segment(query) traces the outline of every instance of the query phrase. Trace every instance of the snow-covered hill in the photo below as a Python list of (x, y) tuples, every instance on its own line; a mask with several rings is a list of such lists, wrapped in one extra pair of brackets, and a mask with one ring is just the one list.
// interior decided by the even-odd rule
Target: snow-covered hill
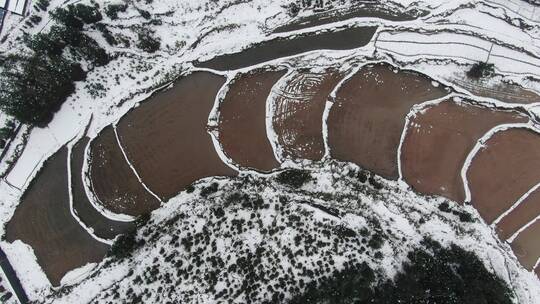
[(537, 303), (540, 292), (535, 276), (521, 268), (507, 247), (497, 240), (472, 207), (458, 205), (439, 198), (420, 197), (400, 184), (386, 181), (348, 164), (328, 162), (311, 164), (307, 171), (282, 171), (269, 176), (245, 175), (232, 179), (208, 179), (198, 183), (154, 212), (149, 221), (141, 225), (133, 239), (125, 236), (115, 249), (116, 255), (107, 259), (85, 280), (71, 287), (65, 287), (47, 299), (46, 303), (112, 303), (125, 302), (146, 303), (214, 303), (219, 301), (241, 303), (282, 302), (301, 294), (313, 284), (317, 286), (338, 272), (353, 269), (373, 270), (372, 287), (378, 281), (393, 277), (402, 270), (402, 263), (409, 260), (408, 253), (423, 246), (426, 238), (440, 242), (445, 248), (453, 244), (478, 255), (485, 268), (511, 287), (515, 303)]

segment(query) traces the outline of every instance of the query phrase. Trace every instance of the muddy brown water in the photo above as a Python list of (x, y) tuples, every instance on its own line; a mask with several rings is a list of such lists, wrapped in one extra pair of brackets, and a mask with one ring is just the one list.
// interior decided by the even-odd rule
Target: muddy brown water
[(521, 228), (536, 218), (540, 213), (540, 189), (536, 189), (536, 190), (532, 192), (513, 210), (501, 219), (501, 220), (497, 225), (497, 233), (501, 239), (506, 240)]
[(540, 242), (538, 241), (538, 237), (540, 234), (540, 219), (520, 233), (516, 239), (511, 243), (511, 246), (518, 259), (525, 268), (529, 270), (533, 270), (535, 264), (540, 256)]
[(447, 90), (441, 87), (433, 87), (430, 80), (416, 73), (401, 71), (396, 73), (387, 65), (378, 64), (363, 67), (340, 87), (337, 92), (335, 102), (330, 111), (327, 123), (328, 127), (328, 139), (331, 156), (336, 159), (355, 163), (386, 178), (393, 179), (398, 179), (397, 152), (407, 114), (413, 105), (429, 100), (440, 98), (448, 94)]
[(204, 177), (217, 176), (234, 176), (238, 174), (221, 161), (216, 151), (211, 138), (207, 131), (208, 118), (218, 92), (225, 82), (225, 78), (208, 72), (196, 72), (178, 80), (172, 88), (158, 93), (122, 118), (117, 128), (122, 144), (131, 162), (147, 186), (164, 200), (171, 198), (195, 181)]
[(118, 144), (114, 130), (112, 126), (108, 126), (92, 141), (91, 147), (90, 173), (92, 189), (105, 209), (120, 214), (126, 214), (136, 216), (145, 214), (159, 207), (159, 201), (149, 193), (139, 181), (137, 177), (126, 161)]
[(280, 26), (274, 29), (272, 33), (280, 33), (292, 31), (343, 21), (354, 18), (364, 17), (373, 18), (379, 18), (392, 21), (411, 21), (428, 14), (428, 11), (422, 11), (412, 10), (401, 12), (398, 7), (389, 7), (390, 4), (386, 3), (384, 5), (372, 4), (371, 3), (366, 5), (359, 5), (355, 7), (349, 7), (345, 9), (334, 10), (327, 12), (316, 13), (312, 15), (304, 17), (301, 17), (285, 25)]
[(20, 203), (11, 219), (6, 226), (6, 238), (10, 243), (19, 239), (32, 247), (40, 265), (53, 286), (58, 286), (63, 276), (69, 271), (89, 263), (99, 262), (107, 254), (108, 246), (93, 239), (79, 224), (73, 217), (70, 210), (68, 183), (67, 159), (68, 155), (67, 148), (63, 147), (46, 162), (42, 169), (24, 194)]
[(342, 50), (352, 49), (364, 46), (369, 42), (375, 33), (376, 27), (355, 27), (332, 32), (328, 31), (315, 33), (311, 33), (292, 38), (278, 38), (268, 41), (266, 41), (240, 52), (219, 56), (204, 62), (197, 63), (196, 66), (218, 70), (233, 70), (254, 65), (276, 59), (321, 49)]
[(113, 239), (119, 234), (125, 233), (136, 227), (133, 223), (113, 221), (105, 217), (93, 207), (86, 194), (84, 187), (82, 175), (83, 165), (84, 161), (85, 149), (90, 139), (86, 136), (76, 143), (72, 149), (71, 158), (71, 174), (72, 184), (73, 206), (74, 210), (81, 220), (89, 227), (93, 229), (95, 235), (101, 238), (108, 239)]
[(527, 122), (527, 118), (514, 112), (505, 112), (482, 107), (456, 103), (451, 100), (448, 100), (427, 108), (410, 120), (406, 136), (402, 145), (401, 156), (402, 173), (404, 180), (416, 190), (422, 193), (432, 195), (441, 195), (458, 202), (463, 202), (465, 198), (464, 188), (461, 176), (461, 170), (469, 153), (481, 137), (492, 128), (503, 123), (510, 123)]
[(287, 77), (286, 81), (276, 91), (275, 98), (268, 101), (274, 103), (274, 111), (272, 119), (273, 128), (277, 136), (278, 143), (281, 147), (283, 153), (282, 157), (297, 160), (305, 159), (314, 160), (320, 160), (324, 156), (325, 150), (322, 126), (322, 118), (326, 102), (331, 92), (343, 76), (339, 72), (333, 71), (328, 71), (325, 73), (316, 73), (306, 70), (302, 71), (298, 71)]
[(280, 163), (276, 159), (271, 145), (268, 139), (266, 124), (266, 105), (267, 99), (273, 86), (286, 72), (284, 71), (256, 70), (245, 74), (240, 74), (230, 85), (227, 93), (219, 107), (218, 137), (225, 154), (237, 164), (243, 167), (251, 168), (262, 171), (269, 171), (279, 167)]
[(501, 214), (507, 210), (525, 193), (540, 181), (540, 135), (528, 129), (519, 128), (517, 129), (510, 129), (496, 133), (485, 143), (485, 147), (480, 149), (472, 161), (467, 174), (468, 181), (471, 193), (471, 201), (487, 223), (491, 223)]

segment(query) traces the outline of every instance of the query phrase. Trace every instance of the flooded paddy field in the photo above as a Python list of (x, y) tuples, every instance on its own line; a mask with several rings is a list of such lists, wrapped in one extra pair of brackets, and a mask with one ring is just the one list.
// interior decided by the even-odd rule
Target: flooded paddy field
[(90, 140), (88, 137), (84, 137), (73, 146), (71, 154), (71, 181), (73, 201), (73, 207), (76, 214), (88, 227), (92, 228), (95, 235), (101, 238), (112, 240), (119, 234), (121, 234), (135, 228), (134, 223), (113, 221), (105, 217), (97, 210), (93, 207), (85, 191), (83, 177), (82, 177), (85, 149)]
[(500, 238), (504, 240), (508, 239), (510, 237), (520, 229), (535, 219), (540, 213), (540, 189), (537, 188), (529, 194), (526, 198), (522, 200), (520, 204), (514, 209), (503, 217), (497, 224), (497, 232)]
[(480, 149), (473, 159), (467, 173), (468, 180), (471, 191), (471, 202), (486, 221), (490, 223), (507, 210), (525, 193), (540, 181), (540, 135), (528, 129), (522, 128), (515, 128), (495, 133), (491, 138), (486, 141), (484, 147)]
[(363, 67), (339, 88), (328, 118), (328, 141), (330, 148), (330, 155), (336, 159), (355, 163), (386, 178), (393, 179), (398, 179), (397, 153), (406, 117), (413, 105), (446, 96), (448, 92), (444, 87), (434, 87), (429, 79), (419, 74), (408, 72), (394, 72), (393, 68), (385, 64), (378, 64)]
[(272, 88), (277, 81), (285, 75), (285, 71), (261, 70), (257, 70), (237, 76), (229, 86), (227, 93), (219, 106), (218, 138), (225, 154), (241, 167), (251, 168), (262, 171), (269, 171), (279, 167), (280, 163), (276, 159), (268, 137), (266, 125), (266, 102)]
[(401, 163), (403, 179), (416, 190), (424, 194), (441, 195), (458, 202), (463, 202), (465, 198), (464, 186), (461, 176), (461, 170), (469, 153), (484, 134), (494, 127), (501, 124), (527, 122), (527, 118), (515, 112), (499, 111), (489, 108), (454, 102), (452, 99), (430, 106), (415, 114), (409, 122), (404, 140), (401, 149)]
[(511, 247), (512, 247), (518, 259), (525, 268), (529, 270), (533, 270), (535, 265), (537, 261), (540, 256), (540, 242), (538, 241), (538, 237), (540, 234), (540, 219), (526, 229), (520, 233), (516, 239), (511, 243)]
[(350, 19), (362, 17), (367, 18), (379, 18), (394, 21), (410, 21), (427, 15), (428, 11), (423, 11), (413, 10), (405, 11), (388, 3), (383, 4), (371, 3), (365, 3), (341, 9), (337, 9), (311, 14), (313, 15), (298, 18), (288, 24), (280, 26), (274, 29), (272, 33), (280, 33), (299, 30), (322, 25), (343, 21)]
[(102, 131), (91, 143), (90, 175), (92, 188), (103, 207), (111, 212), (119, 214), (126, 214), (136, 216), (141, 215), (153, 210), (159, 206), (159, 201), (148, 192), (140, 182), (135, 174), (126, 161), (117, 140), (113, 126), (109, 126)]
[[(196, 72), (178, 80), (172, 88), (158, 93), (123, 117), (119, 123), (117, 128), (121, 143), (124, 148), (129, 159), (139, 174), (143, 182), (154, 192), (164, 200), (171, 198), (195, 181), (204, 177), (217, 176), (236, 176), (236, 172), (222, 162), (213, 144), (211, 137), (207, 131), (208, 118), (219, 90), (225, 82), (225, 78), (208, 72)], [(246, 130), (242, 130), (234, 137), (236, 138)], [(153, 204), (152, 208), (158, 207)]]
[(63, 276), (70, 270), (83, 266), (89, 263), (98, 262), (107, 254), (108, 246), (93, 239), (79, 224), (73, 217), (70, 210), (69, 185), (67, 164), (68, 158), (68, 150), (64, 146), (44, 164), (42, 169), (25, 193), (20, 204), (6, 227), (6, 237), (9, 242), (20, 240), (32, 247), (38, 262), (53, 286), (58, 286)]
[(296, 37), (292, 39), (282, 38), (278, 38), (264, 42), (237, 53), (222, 55), (207, 61), (198, 63), (196, 66), (218, 70), (233, 70), (254, 65), (275, 59), (304, 53), (310, 51), (323, 49), (336, 50), (345, 50), (358, 48), (367, 44), (371, 39), (375, 33), (376, 27), (353, 27), (331, 32), (330, 31), (311, 33)]
[(344, 75), (336, 71), (314, 72), (307, 70), (302, 70), (294, 72), (281, 81), (279, 87), (275, 88), (275, 92), (269, 101), (274, 109), (272, 119), (272, 126), (277, 138), (277, 143), (282, 153), (281, 157), (296, 160), (308, 159), (313, 160), (320, 160), (324, 156), (325, 150), (323, 134), (322, 118), (326, 102), (331, 92)]

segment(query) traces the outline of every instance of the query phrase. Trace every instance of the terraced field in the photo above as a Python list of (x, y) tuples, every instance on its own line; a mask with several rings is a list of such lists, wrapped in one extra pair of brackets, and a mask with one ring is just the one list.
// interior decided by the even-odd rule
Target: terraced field
[[(8, 240), (21, 239), (32, 246), (48, 277), (56, 286), (67, 271), (102, 258), (110, 245), (102, 243), (130, 229), (130, 223), (118, 219), (146, 214), (200, 179), (217, 176), (234, 176), (246, 170), (269, 172), (287, 165), (301, 166), (304, 161), (319, 161), (331, 158), (354, 163), (386, 178), (404, 181), (417, 191), (429, 195), (440, 195), (461, 203), (470, 203), (476, 207), (486, 222), (493, 225), (502, 239), (508, 241), (525, 268), (538, 271), (537, 262), (540, 256), (539, 228), (540, 138), (536, 127), (526, 112), (519, 108), (497, 108), (473, 101), (474, 96), (464, 96), (422, 74), (403, 70), (386, 63), (371, 63), (358, 67), (296, 68), (289, 66), (269, 65), (231, 74), (227, 78), (209, 70), (193, 72), (176, 81), (173, 87), (157, 93), (125, 115), (116, 125), (106, 127), (95, 139), (84, 138), (74, 146), (69, 158), (65, 147), (52, 157), (28, 191), (7, 228)], [(67, 160), (71, 161), (71, 183), (68, 178)], [(73, 219), (69, 209), (77, 214), (82, 224)], [(106, 210), (107, 217), (100, 217), (100, 210)], [(51, 243), (60, 250), (51, 251)], [(33, 226), (25, 225), (30, 218)], [(64, 232), (69, 222), (69, 233)]]

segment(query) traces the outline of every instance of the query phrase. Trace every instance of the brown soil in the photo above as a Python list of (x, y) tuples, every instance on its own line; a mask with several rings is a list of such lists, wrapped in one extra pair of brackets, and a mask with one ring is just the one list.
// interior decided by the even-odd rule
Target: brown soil
[(497, 225), (497, 231), (500, 238), (506, 240), (521, 228), (531, 221), (535, 219), (540, 213), (540, 189), (536, 189), (536, 190), (529, 194), (529, 196), (522, 201), (520, 205), (504, 217), (501, 220)]
[(475, 156), (467, 173), (468, 180), (471, 191), (471, 201), (487, 223), (491, 223), (501, 214), (507, 210), (527, 191), (540, 181), (540, 160), (538, 156), (540, 152), (540, 136), (532, 131), (519, 128), (499, 132), (492, 136), (486, 143), (486, 147), (481, 149)]
[(113, 239), (119, 234), (126, 232), (136, 227), (133, 223), (113, 221), (105, 217), (92, 206), (85, 192), (81, 173), (83, 167), (85, 148), (89, 141), (89, 137), (84, 137), (72, 148), (71, 163), (72, 192), (73, 198), (73, 204), (74, 210), (79, 217), (87, 226), (92, 228), (96, 236), (106, 239)]
[(407, 72), (394, 73), (388, 65), (370, 65), (363, 68), (344, 83), (337, 93), (335, 102), (330, 111), (328, 119), (328, 138), (331, 156), (339, 160), (352, 162), (386, 178), (397, 179), (398, 175), (397, 158), (397, 152), (407, 113), (414, 104), (446, 96), (448, 91), (441, 87), (433, 87), (430, 80), (418, 74)]
[(338, 72), (332, 71), (325, 73), (313, 73), (309, 71), (299, 71), (292, 75), (279, 89), (276, 97), (273, 101), (275, 108), (272, 119), (273, 127), (276, 133), (278, 142), (283, 151), (282, 157), (293, 159), (302, 159), (319, 160), (323, 157), (325, 152), (324, 141), (322, 131), (322, 118), (326, 102), (329, 95), (342, 77)]
[(272, 148), (267, 136), (266, 125), (266, 102), (273, 85), (286, 73), (282, 71), (273, 71), (257, 70), (237, 77), (231, 85), (225, 97), (220, 106), (219, 139), (225, 153), (235, 162), (243, 167), (248, 167), (263, 171), (269, 171), (280, 166), (275, 157)]
[(520, 86), (515, 84), (500, 83), (495, 85), (490, 85), (486, 84), (481, 81), (476, 81), (470, 80), (463, 74), (463, 80), (459, 80), (455, 79), (451, 81), (464, 88), (474, 94), (479, 96), (497, 99), (504, 102), (526, 104), (536, 103), (540, 102), (540, 96), (532, 91), (527, 90)]
[(441, 195), (458, 202), (462, 202), (465, 198), (463, 183), (461, 177), (461, 170), (468, 155), (480, 138), (493, 127), (505, 123), (527, 122), (526, 118), (514, 112), (495, 111), (488, 108), (459, 104), (449, 100), (430, 107), (418, 114), (410, 121), (405, 139), (402, 146), (401, 162), (403, 178), (410, 185), (421, 193), (432, 195)]
[(117, 213), (132, 215), (136, 216), (147, 213), (159, 207), (159, 201), (148, 192), (139, 181), (134, 173), (126, 161), (118, 144), (113, 127), (109, 126), (103, 130), (95, 140), (91, 144), (91, 156), (90, 173), (93, 190), (103, 206), (108, 210)]
[(38, 262), (53, 285), (58, 286), (62, 277), (69, 271), (89, 263), (98, 262), (104, 257), (108, 250), (108, 246), (93, 239), (79, 224), (72, 216), (70, 211), (67, 168), (67, 148), (62, 148), (47, 161), (24, 195), (12, 218), (8, 223), (6, 229), (6, 238), (10, 243), (19, 239), (33, 248)]
[(173, 88), (160, 92), (152, 97), (147, 101), (127, 114), (120, 122), (117, 129), (123, 146), (131, 162), (147, 186), (164, 200), (171, 198), (195, 181), (202, 178), (212, 176), (235, 176), (237, 173), (222, 162), (213, 145), (211, 138), (206, 129), (209, 115), (214, 103), (217, 93), (225, 81), (223, 77), (206, 72), (197, 72), (179, 79)]
[(518, 259), (525, 268), (532, 271), (535, 264), (540, 256), (540, 242), (538, 241), (538, 237), (540, 234), (540, 221), (537, 221), (525, 230), (521, 232), (518, 236), (511, 244), (511, 246)]

